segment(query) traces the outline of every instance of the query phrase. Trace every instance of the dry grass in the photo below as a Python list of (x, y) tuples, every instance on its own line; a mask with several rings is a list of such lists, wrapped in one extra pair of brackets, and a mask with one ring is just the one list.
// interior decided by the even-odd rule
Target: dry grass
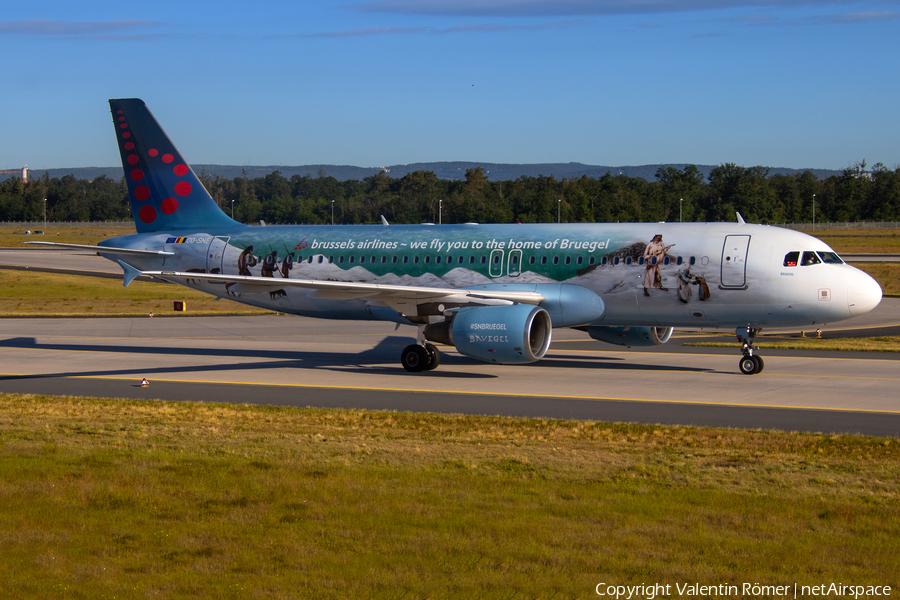
[(858, 254), (900, 254), (900, 229), (883, 229), (873, 228), (871, 229), (843, 229), (811, 231), (807, 230), (803, 232), (814, 236), (829, 244), (837, 253)]
[[(0, 316), (12, 317), (59, 316), (145, 316), (151, 312), (157, 315), (185, 315), (189, 316), (227, 314), (271, 314), (271, 312), (240, 304), (226, 299), (217, 302), (215, 297), (185, 287), (169, 284), (135, 281), (125, 288), (120, 280), (59, 274), (5, 270), (0, 270)], [(185, 301), (188, 312), (174, 312), (174, 300)]]
[(900, 296), (900, 263), (876, 263), (855, 263), (852, 265), (866, 272), (878, 281), (882, 288), (884, 296), (896, 297)]
[(0, 552), (0, 590), (13, 597), (62, 597), (373, 598), (589, 598), (600, 581), (628, 584), (684, 581), (777, 583), (847, 581), (897, 586), (900, 569), (900, 521), (897, 440), (753, 431), (543, 420), (0, 395), (0, 545), (15, 552)]
[(48, 223), (46, 230), (40, 226), (36, 229), (43, 231), (43, 235), (24, 235), (25, 228), (0, 227), (0, 247), (8, 247), (27, 248), (27, 246), (21, 246), (22, 242), (35, 241), (42, 241), (62, 243), (72, 243), (94, 245), (108, 238), (137, 233), (135, 227), (90, 226), (76, 227), (54, 227), (52, 223)]

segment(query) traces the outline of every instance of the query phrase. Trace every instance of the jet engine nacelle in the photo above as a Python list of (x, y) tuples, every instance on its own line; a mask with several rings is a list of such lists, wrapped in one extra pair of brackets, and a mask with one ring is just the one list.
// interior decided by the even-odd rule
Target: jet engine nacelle
[(461, 354), (483, 361), (504, 364), (519, 364), (535, 362), (544, 356), (550, 344), (552, 327), (550, 316), (543, 308), (525, 304), (518, 304), (509, 306), (466, 307), (458, 310), (450, 323), (441, 323), (428, 326), (424, 331), (426, 339), (454, 345)]
[(480, 286), (473, 286), (467, 289), (477, 290), (481, 289), (493, 291), (529, 291), (544, 295), (546, 299), (539, 305), (548, 312), (554, 327), (573, 327), (584, 326), (598, 321), (603, 317), (605, 310), (605, 304), (599, 296), (587, 288), (572, 284), (536, 284), (507, 283), (503, 284), (491, 284)]
[(621, 327), (599, 326), (588, 326), (586, 330), (592, 338), (607, 343), (631, 347), (651, 346), (664, 344), (671, 338), (673, 327)]

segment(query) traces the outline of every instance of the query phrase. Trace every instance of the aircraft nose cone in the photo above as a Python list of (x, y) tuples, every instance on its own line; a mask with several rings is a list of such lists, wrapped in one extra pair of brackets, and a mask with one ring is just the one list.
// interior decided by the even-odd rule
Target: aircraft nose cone
[(857, 316), (867, 313), (876, 307), (880, 302), (882, 298), (882, 289), (875, 279), (860, 270), (851, 283), (851, 286), (848, 292), (848, 307), (850, 312), (853, 316)]

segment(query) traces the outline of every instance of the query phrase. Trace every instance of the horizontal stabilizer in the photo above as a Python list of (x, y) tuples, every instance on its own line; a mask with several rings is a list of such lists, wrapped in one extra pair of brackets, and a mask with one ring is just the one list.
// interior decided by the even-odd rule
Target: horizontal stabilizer
[(103, 246), (61, 243), (37, 241), (31, 242), (22, 242), (23, 244), (38, 245), (55, 249), (73, 249), (93, 251), (100, 255), (106, 255), (113, 256), (120, 255), (124, 256), (133, 255), (156, 256), (174, 256), (174, 252), (120, 248), (116, 248)]

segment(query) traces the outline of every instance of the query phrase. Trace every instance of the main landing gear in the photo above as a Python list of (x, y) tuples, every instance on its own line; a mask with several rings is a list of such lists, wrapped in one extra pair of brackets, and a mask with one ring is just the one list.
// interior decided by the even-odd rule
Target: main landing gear
[(754, 353), (753, 341), (755, 337), (761, 329), (749, 327), (744, 328), (738, 327), (735, 332), (738, 341), (742, 343), (742, 351), (743, 355), (739, 363), (739, 368), (742, 373), (747, 375), (758, 374), (764, 369), (764, 362), (762, 357)]
[(401, 352), (401, 364), (408, 372), (418, 372), (432, 370), (439, 366), (440, 362), (440, 353), (434, 345), (426, 342), (424, 345), (414, 344), (408, 346)]

